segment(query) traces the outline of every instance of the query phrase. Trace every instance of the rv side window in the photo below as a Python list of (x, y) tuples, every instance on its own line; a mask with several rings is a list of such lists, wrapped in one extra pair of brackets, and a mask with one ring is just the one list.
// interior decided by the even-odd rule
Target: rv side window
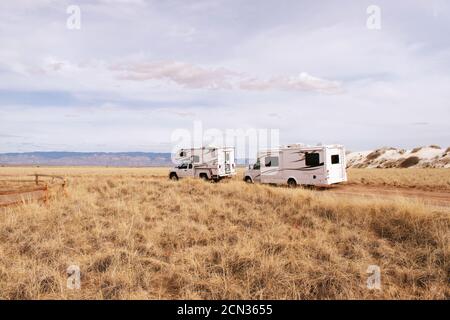
[(195, 155), (192, 157), (193, 163), (199, 163), (200, 159), (199, 156)]
[(183, 151), (181, 151), (179, 155), (181, 157), (183, 157), (187, 154)]
[(225, 160), (228, 161), (230, 160), (230, 154), (227, 152), (225, 152)]
[(278, 167), (278, 157), (266, 157), (265, 160), (265, 167)]
[(331, 158), (331, 163), (334, 164), (339, 164), (339, 155), (332, 155)]
[(305, 165), (308, 166), (316, 166), (320, 165), (319, 153), (306, 153), (305, 156)]

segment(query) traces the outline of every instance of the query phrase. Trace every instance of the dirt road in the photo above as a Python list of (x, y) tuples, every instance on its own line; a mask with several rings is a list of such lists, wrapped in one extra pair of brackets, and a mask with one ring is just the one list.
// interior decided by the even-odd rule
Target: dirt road
[(353, 196), (368, 197), (384, 197), (389, 198), (401, 196), (402, 197), (412, 198), (421, 200), (428, 204), (433, 205), (446, 207), (450, 207), (450, 192), (441, 190), (435, 191), (427, 191), (418, 189), (401, 187), (378, 186), (374, 185), (350, 184), (337, 185), (322, 191), (326, 193), (330, 193)]

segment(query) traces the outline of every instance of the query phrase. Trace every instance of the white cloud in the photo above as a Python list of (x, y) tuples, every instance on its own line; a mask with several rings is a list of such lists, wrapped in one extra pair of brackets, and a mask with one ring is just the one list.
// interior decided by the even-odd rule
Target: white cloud
[(128, 80), (137, 80), (141, 81), (150, 80), (170, 80), (183, 87), (194, 89), (202, 88), (209, 89), (231, 89), (231, 85), (229, 79), (234, 73), (224, 68), (205, 68), (182, 62), (172, 61), (158, 61), (160, 62), (139, 63), (126, 66), (116, 66), (111, 69), (120, 71), (119, 79)]
[(297, 76), (281, 77), (276, 77), (266, 80), (255, 79), (255, 78), (244, 80), (240, 83), (240, 88), (246, 90), (266, 91), (271, 90), (305, 91), (315, 91), (325, 93), (342, 93), (342, 89), (341, 84), (337, 81), (332, 81), (312, 76), (304, 72)]
[(250, 78), (241, 72), (229, 70), (225, 68), (212, 68), (196, 66), (185, 62), (169, 61), (160, 61), (156, 62), (140, 63), (128, 65), (120, 65), (112, 67), (112, 70), (120, 72), (119, 79), (140, 81), (153, 80), (170, 80), (179, 85), (185, 88), (198, 89), (234, 89), (264, 91), (276, 90), (297, 91), (314, 91), (322, 93), (342, 93), (341, 84), (336, 81), (332, 81), (312, 76), (305, 72), (300, 73), (298, 76), (275, 76), (267, 80), (252, 77)]

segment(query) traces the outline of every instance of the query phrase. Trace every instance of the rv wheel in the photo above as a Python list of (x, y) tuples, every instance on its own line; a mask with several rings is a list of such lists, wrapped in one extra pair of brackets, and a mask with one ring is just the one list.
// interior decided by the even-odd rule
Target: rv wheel
[(246, 177), (245, 180), (246, 183), (252, 183), (252, 181), (250, 177)]
[(203, 180), (205, 181), (208, 180), (207, 174), (203, 173), (201, 173), (199, 177)]
[(289, 184), (287, 185), (291, 188), (295, 188), (297, 185), (296, 181), (294, 179), (290, 178), (287, 183)]
[(178, 175), (177, 177), (176, 173), (172, 173), (171, 175), (170, 173), (170, 179), (173, 181), (178, 181)]

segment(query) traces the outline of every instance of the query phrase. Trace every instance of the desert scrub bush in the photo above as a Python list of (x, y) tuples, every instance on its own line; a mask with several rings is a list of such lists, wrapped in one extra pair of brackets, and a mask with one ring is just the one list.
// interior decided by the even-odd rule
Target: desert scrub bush
[(420, 160), (419, 158), (415, 156), (412, 156), (400, 161), (399, 166), (402, 168), (408, 168), (417, 164)]

